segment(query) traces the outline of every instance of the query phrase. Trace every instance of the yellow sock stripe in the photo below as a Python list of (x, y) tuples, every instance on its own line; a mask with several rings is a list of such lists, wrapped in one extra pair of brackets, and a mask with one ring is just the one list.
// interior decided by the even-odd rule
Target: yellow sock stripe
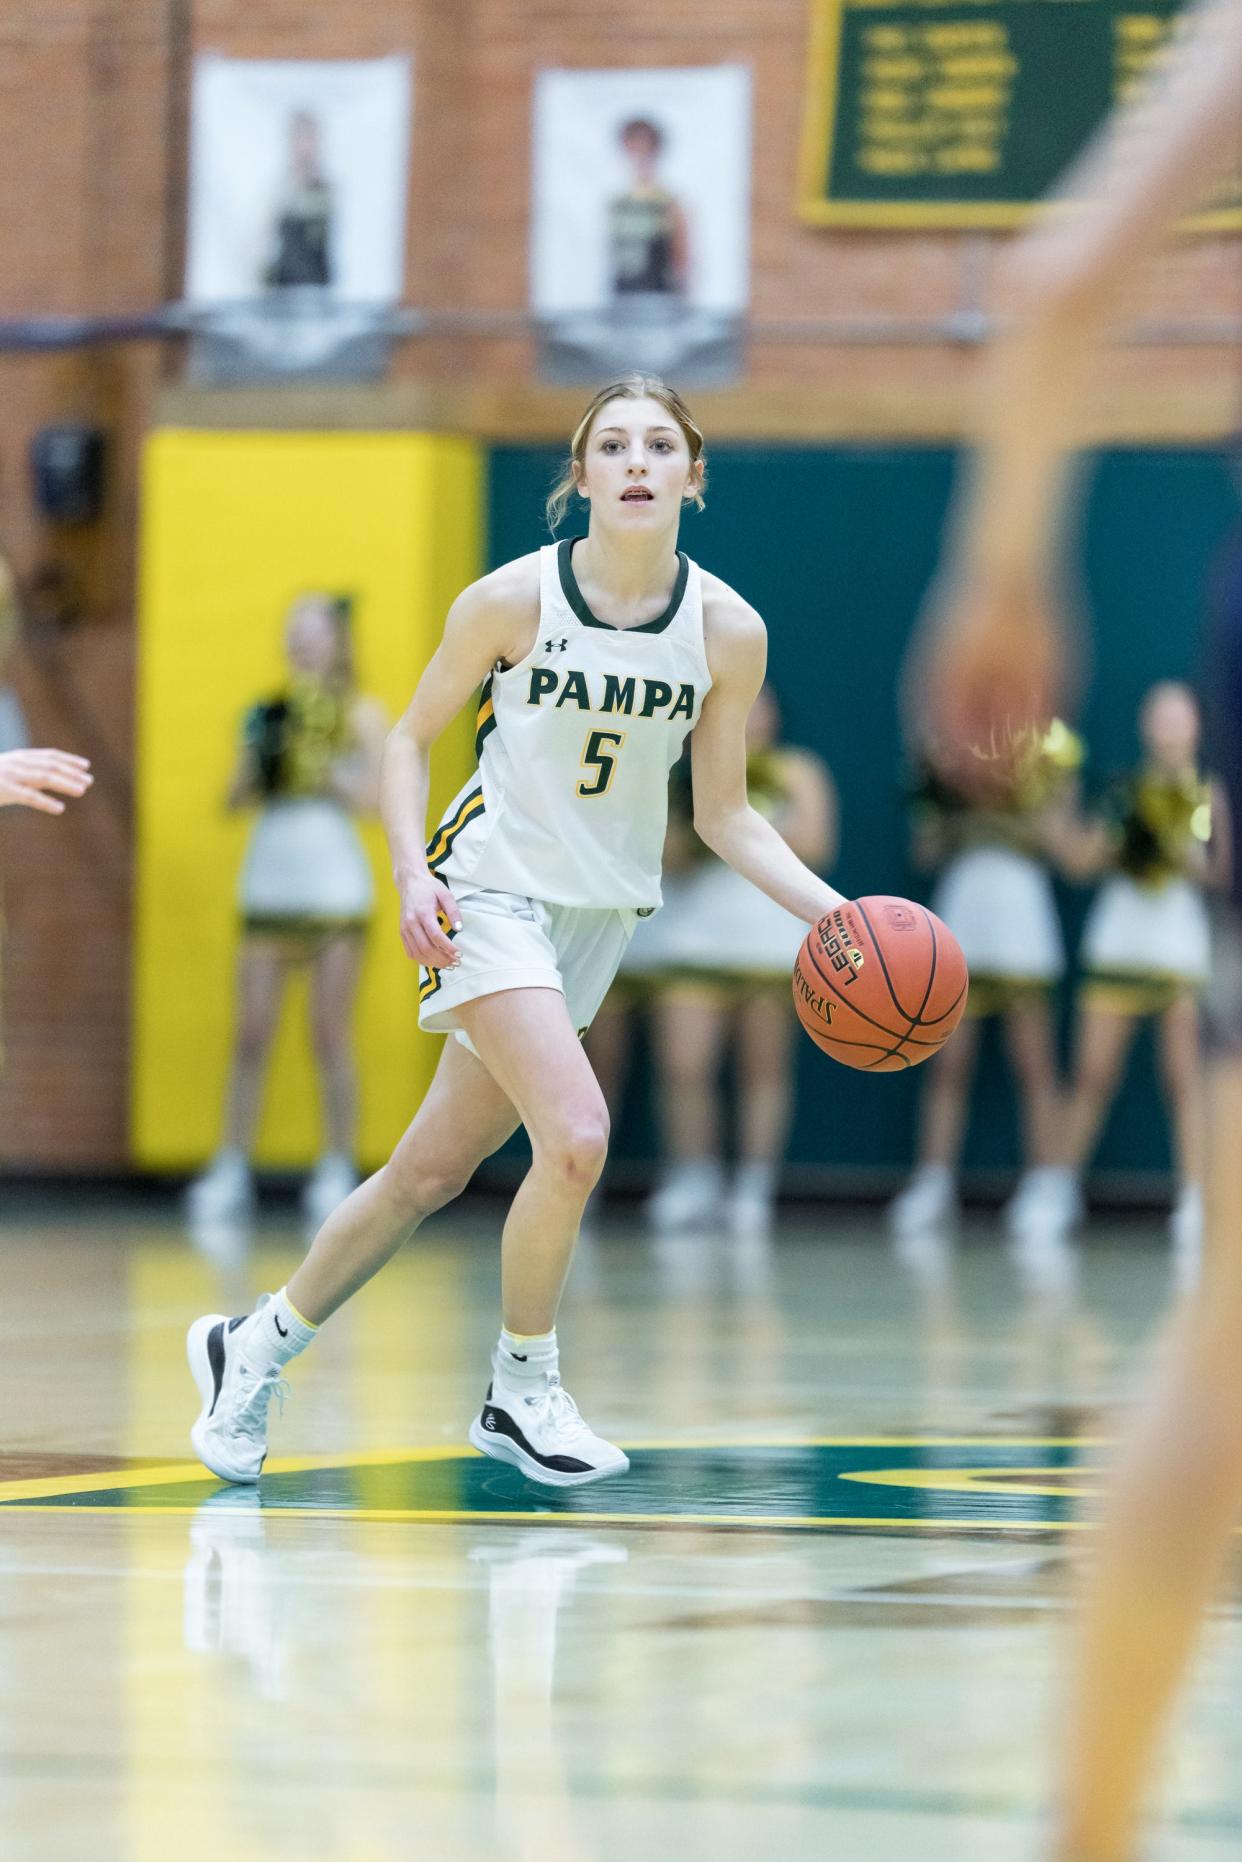
[(484, 805), (482, 787), (472, 791), (463, 801), (455, 817), (449, 822), (441, 825), (427, 848), (427, 857), (430, 865), (444, 857), (457, 834), (473, 816), (482, 811)]
[(294, 1305), (285, 1288), (284, 1293), (285, 1300), (294, 1316), (299, 1322), (310, 1330), (314, 1331), (319, 1329), (317, 1325), (309, 1321)]

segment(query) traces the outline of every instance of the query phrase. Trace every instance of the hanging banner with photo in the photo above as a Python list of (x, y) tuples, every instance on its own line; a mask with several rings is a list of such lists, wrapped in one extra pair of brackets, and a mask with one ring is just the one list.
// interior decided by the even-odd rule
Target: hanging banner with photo
[(534, 104), (531, 299), (539, 336), (539, 372), (550, 381), (581, 384), (633, 369), (675, 376), (680, 385), (720, 385), (741, 371), (749, 289), (750, 77), (744, 66), (684, 69), (541, 72)]
[(378, 373), (386, 361), (385, 319), (403, 289), (411, 88), (410, 60), (401, 56), (364, 61), (240, 60), (205, 54), (196, 61), (193, 88), (186, 295), (196, 315), (195, 374), (218, 380), (297, 375), (362, 376)]

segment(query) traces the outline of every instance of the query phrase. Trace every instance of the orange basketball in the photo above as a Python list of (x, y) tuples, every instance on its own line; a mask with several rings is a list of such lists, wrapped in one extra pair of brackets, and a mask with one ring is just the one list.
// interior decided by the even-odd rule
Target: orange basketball
[(968, 973), (962, 950), (948, 926), (918, 903), (879, 894), (844, 903), (824, 916), (807, 934), (793, 972), (793, 994), (800, 1022), (817, 1046), (834, 1058), (858, 1070), (881, 1072), (909, 1068), (934, 1055), (958, 1026), (968, 995)]

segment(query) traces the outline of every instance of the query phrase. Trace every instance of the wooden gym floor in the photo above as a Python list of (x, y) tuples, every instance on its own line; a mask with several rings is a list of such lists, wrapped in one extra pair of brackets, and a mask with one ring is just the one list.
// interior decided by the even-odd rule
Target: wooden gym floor
[[(953, 1256), (899, 1263), (875, 1218), (848, 1214), (787, 1218), (770, 1247), (701, 1236), (655, 1243), (627, 1218), (610, 1219), (579, 1255), (560, 1323), (565, 1378), (591, 1422), (634, 1450), (631, 1476), (563, 1494), (536, 1488), (464, 1447), (494, 1334), (499, 1206), (465, 1206), (440, 1219), (336, 1320), (291, 1372), (292, 1392), (260, 1491), (222, 1488), (191, 1460), (186, 1432), (198, 1405), (182, 1356), (185, 1324), (203, 1310), (241, 1311), (288, 1276), (302, 1240), (279, 1220), (205, 1259), (166, 1213), (63, 1200), (7, 1217), (0, 1238), (0, 1859), (15, 1862), (164, 1862), (165, 1858), (594, 1862), (839, 1857), (850, 1862), (1030, 1862), (1037, 1854), (1064, 1591), (1120, 1405), (1169, 1293), (1163, 1239), (1156, 1221), (1096, 1225), (1076, 1285), (1024, 1286), (987, 1223), (972, 1224)], [(1154, 1854), (1167, 1862), (1218, 1862), (1242, 1845), (1242, 1626), (1233, 1596), (1218, 1613), (1179, 1729)]]

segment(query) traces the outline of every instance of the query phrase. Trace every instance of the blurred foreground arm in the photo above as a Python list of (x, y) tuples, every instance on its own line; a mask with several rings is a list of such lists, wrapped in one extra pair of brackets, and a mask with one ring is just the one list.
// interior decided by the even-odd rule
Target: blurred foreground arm
[(1208, 0), (1186, 14), (1185, 35), (1162, 78), (1115, 118), (1068, 177), (1053, 211), (1013, 249), (1003, 272), (1013, 319), (996, 345), (988, 376), (977, 449), (957, 498), (948, 547), (916, 647), (910, 702), (919, 729), (958, 756), (969, 779), (971, 756), (1006, 743), (1014, 728), (1053, 716), (1065, 684), (1069, 627), (1056, 577), (1072, 450), (1079, 441), (1082, 395), (1098, 343), (1123, 311), (1143, 267), (1175, 224), (1242, 161), (1242, 0)]

